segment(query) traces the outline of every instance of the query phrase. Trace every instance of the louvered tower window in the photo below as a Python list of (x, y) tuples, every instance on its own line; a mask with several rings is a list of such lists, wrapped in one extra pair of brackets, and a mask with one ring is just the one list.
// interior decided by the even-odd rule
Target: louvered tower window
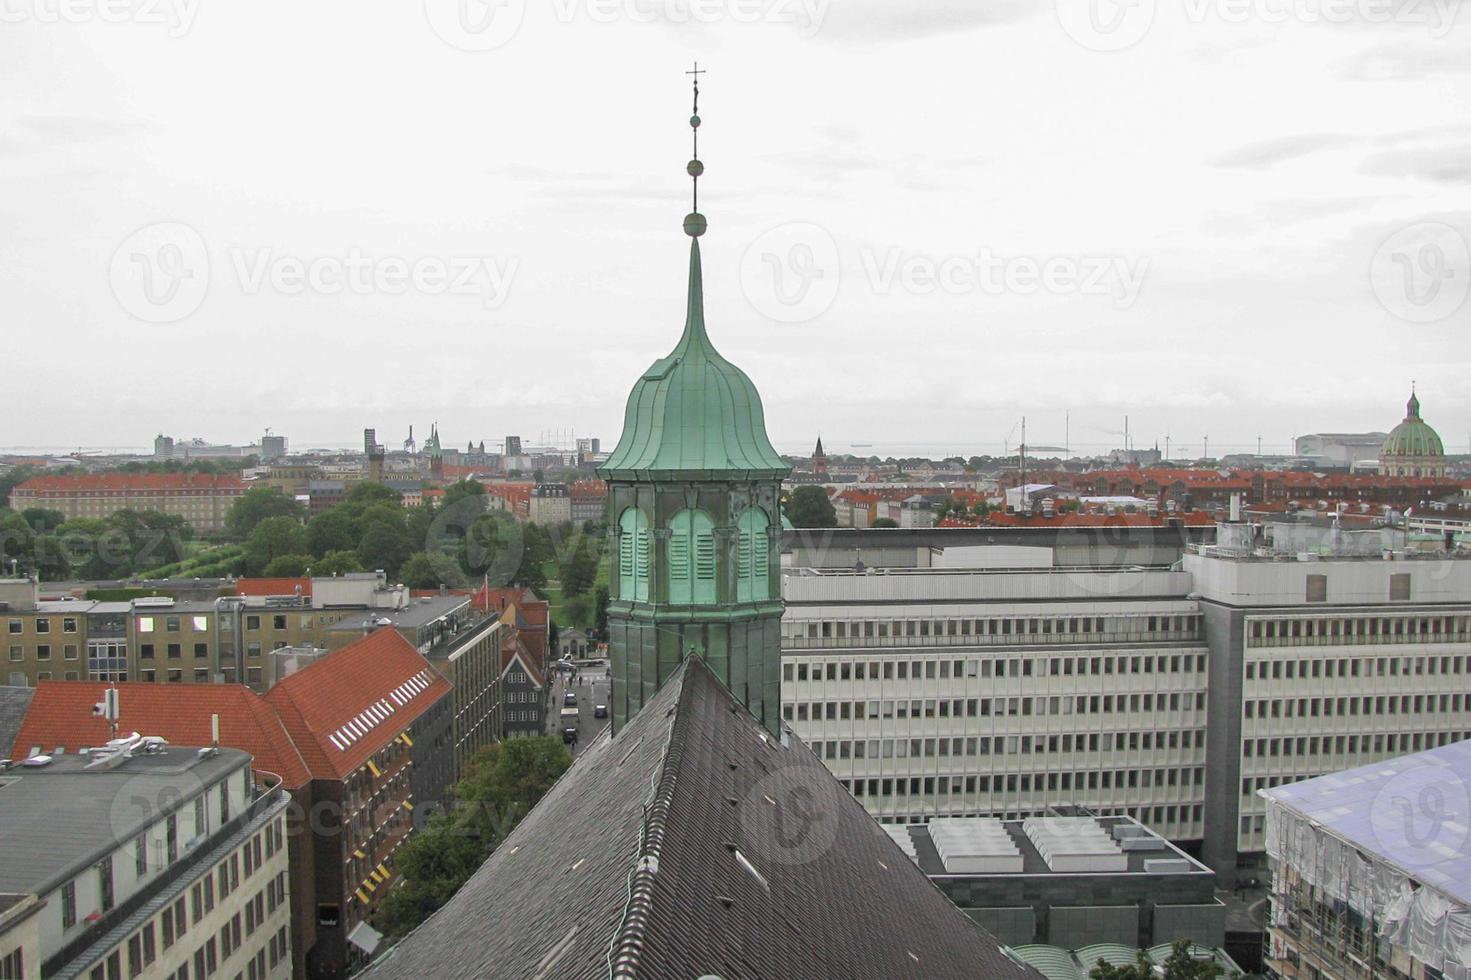
[(702, 510), (682, 510), (670, 520), (669, 554), (670, 604), (707, 604), (716, 602), (716, 561), (712, 517)]
[(618, 540), (619, 556), (619, 594), (621, 598), (647, 602), (649, 596), (649, 563), (650, 533), (648, 520), (642, 511), (636, 508), (627, 508), (619, 519), (621, 533)]
[(753, 507), (743, 512), (738, 523), (738, 568), (737, 599), (744, 602), (764, 600), (770, 598), (769, 520), (763, 510)]

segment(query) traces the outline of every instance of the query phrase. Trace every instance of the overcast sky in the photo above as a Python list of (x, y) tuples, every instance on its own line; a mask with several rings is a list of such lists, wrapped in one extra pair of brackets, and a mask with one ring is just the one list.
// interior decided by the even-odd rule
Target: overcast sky
[(1136, 444), (1219, 450), (1284, 447), (1294, 433), (1391, 428), (1415, 379), (1427, 418), (1459, 452), (1471, 441), (1471, 10), (1445, 0), (1138, 0), (925, 0), (913, 4), (856, 0), (456, 0), (283, 3), (276, 0), (0, 0), (0, 315), (5, 401), (0, 446), (145, 446), (156, 432), (243, 443), (271, 427), (298, 447), (356, 443), (369, 425), (391, 446), (437, 419), (447, 445), (558, 430), (616, 441), (629, 386), (675, 342), (683, 322), (690, 62), (700, 60), (707, 317), (713, 341), (757, 382), (777, 446), (804, 452), (820, 431), (831, 452), (855, 444), (999, 453), (1025, 414), (1032, 445), (1116, 446), (1127, 414)]

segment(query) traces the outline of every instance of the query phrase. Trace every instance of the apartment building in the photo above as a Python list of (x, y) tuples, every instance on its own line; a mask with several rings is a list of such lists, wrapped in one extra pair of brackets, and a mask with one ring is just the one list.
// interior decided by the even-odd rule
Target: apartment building
[[(290, 796), (286, 834), (293, 913), (289, 924), (292, 976), (339, 979), (365, 962), (368, 952), (350, 941), (353, 931), (370, 916), (395, 876), (395, 851), (445, 797), (453, 772), (449, 685), (396, 631), (386, 629), (317, 660), (282, 679), (264, 697), (240, 685), (166, 685), (134, 682), (117, 684), (120, 727), (140, 727), (178, 744), (206, 744), (217, 730), (221, 744), (248, 754), (258, 781), (281, 787)], [(110, 684), (51, 681), (37, 688), (13, 744), (0, 747), (17, 760), (43, 755), (69, 756), (108, 738), (108, 724), (90, 710)]]
[(182, 977), (238, 976), (259, 980), (284, 980), (291, 976), (290, 911), (284, 824), (288, 799), (279, 786), (253, 777), (248, 753), (230, 749), (176, 748), (134, 736), (105, 747), (76, 753), (39, 755), (0, 771), (0, 892), (15, 899), (7, 907), (31, 905), (27, 915), (0, 914), (0, 963), (16, 978), (177, 980)]
[(106, 518), (120, 510), (151, 511), (181, 517), (196, 531), (207, 533), (223, 530), (225, 515), (237, 499), (245, 493), (248, 485), (237, 476), (225, 476), (196, 473), (112, 473), (37, 476), (12, 490), (11, 507), (17, 511), (32, 508), (44, 508), (58, 511), (68, 518)]
[(1167, 568), (955, 570), (930, 568), (848, 571), (802, 568), (784, 575), (782, 702), (784, 718), (874, 816), (886, 823), (920, 823), (939, 816), (1000, 816), (1012, 820), (1066, 804), (1082, 804), (1099, 813), (1131, 815), (1172, 840), (1197, 840), (1203, 835), (1208, 652), (1202, 618), (1185, 573)]

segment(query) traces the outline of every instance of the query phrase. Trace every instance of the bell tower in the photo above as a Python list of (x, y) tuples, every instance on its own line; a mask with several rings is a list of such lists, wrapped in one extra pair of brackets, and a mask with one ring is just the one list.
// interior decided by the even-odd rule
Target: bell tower
[(695, 153), (686, 168), (695, 185), (694, 209), (684, 220), (684, 232), (691, 238), (685, 328), (672, 353), (656, 361), (636, 382), (629, 396), (621, 439), (598, 473), (608, 484), (611, 700), (614, 734), (654, 695), (686, 655), (700, 655), (730, 690), (774, 734), (780, 727), (780, 622), (783, 611), (780, 582), (780, 486), (790, 467), (767, 438), (760, 396), (747, 375), (717, 352), (705, 331), (699, 241), (708, 224), (698, 209), (698, 180), (705, 170), (698, 156), (698, 68), (696, 64), (694, 94)]

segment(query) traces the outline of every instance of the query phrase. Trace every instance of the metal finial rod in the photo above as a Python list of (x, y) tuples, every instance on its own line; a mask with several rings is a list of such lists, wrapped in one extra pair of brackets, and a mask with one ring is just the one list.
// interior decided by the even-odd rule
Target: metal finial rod
[(699, 76), (707, 72), (699, 68), (697, 60), (692, 70), (685, 72), (692, 77), (693, 95), (693, 111), (690, 121), (692, 132), (693, 153), (686, 169), (692, 179), (692, 212), (685, 220), (685, 231), (693, 237), (698, 237), (704, 233), (706, 221), (698, 212), (698, 180), (703, 172), (703, 165), (698, 156), (698, 129), (700, 125), (700, 118), (698, 114), (699, 86)]

